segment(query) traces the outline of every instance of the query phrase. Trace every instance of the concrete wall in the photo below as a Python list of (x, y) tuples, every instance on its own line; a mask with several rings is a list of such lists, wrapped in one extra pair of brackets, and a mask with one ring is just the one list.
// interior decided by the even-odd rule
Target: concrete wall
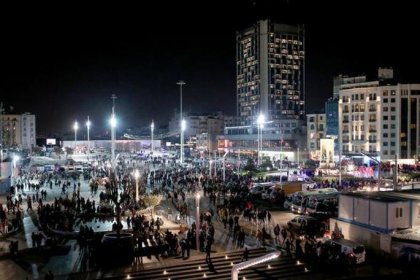
[(351, 240), (365, 245), (369, 244), (370, 240), (370, 230), (368, 230), (360, 226), (359, 226), (345, 222), (334, 219), (330, 219), (330, 228), (332, 232), (337, 225), (339, 229), (340, 229), (345, 239)]
[(420, 201), (412, 201), (412, 226), (414, 227), (416, 226), (420, 226)]
[(371, 230), (363, 227), (334, 219), (330, 219), (330, 228), (332, 232), (336, 226), (339, 228), (343, 234), (345, 239), (346, 239), (362, 244), (375, 250), (381, 250), (382, 247), (384, 251), (389, 251), (391, 246), (391, 239), (389, 235)]
[(381, 202), (375, 201), (370, 201), (370, 223), (368, 223), (372, 226), (383, 228), (387, 228), (387, 224), (386, 213), (387, 204)]
[[(402, 228), (406, 228), (410, 227), (410, 222), (411, 214), (410, 203), (409, 201), (406, 201), (402, 202), (392, 203), (388, 204), (388, 228), (391, 229)], [(400, 215), (401, 211), (398, 209), (402, 209), (402, 216)], [(397, 212), (397, 208), (398, 210), (398, 215)]]
[(365, 224), (369, 224), (369, 200), (360, 198), (354, 198), (354, 220), (361, 223)]
[(342, 218), (347, 219), (353, 220), (353, 197), (349, 196), (341, 195), (339, 197), (339, 208), (338, 217)]

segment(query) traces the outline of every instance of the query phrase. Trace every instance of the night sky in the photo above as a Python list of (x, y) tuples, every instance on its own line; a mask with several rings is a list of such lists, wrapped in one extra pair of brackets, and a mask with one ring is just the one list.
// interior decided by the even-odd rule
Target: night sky
[(111, 94), (117, 94), (116, 110), (122, 128), (147, 126), (153, 118), (157, 125), (164, 125), (179, 107), (179, 88), (175, 83), (181, 78), (187, 83), (184, 89), (184, 110), (200, 113), (220, 110), (232, 116), (235, 112), (235, 31), (251, 24), (258, 18), (270, 17), (280, 22), (306, 23), (306, 94), (307, 113), (322, 109), (325, 100), (332, 95), (332, 76), (342, 73), (352, 74), (357, 73), (375, 74), (377, 66), (393, 66), (396, 77), (406, 81), (420, 82), (419, 66), (420, 58), (419, 25), (412, 11), (416, 10), (410, 2), (400, 1), (396, 4), (381, 4), (382, 13), (377, 6), (365, 7), (363, 1), (292, 1), (280, 0), (252, 1), (232, 1), (229, 5), (237, 4), (237, 8), (225, 6), (231, 1), (197, 1), (187, 10), (187, 3), (169, 4), (159, 1), (152, 5), (135, 6), (101, 7), (38, 7), (34, 10), (3, 9), (2, 31), (0, 100), (8, 107), (13, 106), (15, 112), (31, 112), (37, 114), (37, 134), (49, 134), (70, 131), (74, 120), (83, 121), (90, 115), (93, 125), (94, 134), (100, 133), (106, 129), (111, 109)]

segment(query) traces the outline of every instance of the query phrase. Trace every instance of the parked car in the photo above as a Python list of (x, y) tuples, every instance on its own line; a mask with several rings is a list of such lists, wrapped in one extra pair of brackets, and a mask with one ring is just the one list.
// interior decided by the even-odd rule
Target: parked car
[(293, 231), (299, 234), (303, 234), (311, 236), (323, 236), (325, 231), (325, 226), (318, 219), (308, 216), (297, 216), (291, 220), (287, 223), (289, 230)]
[(365, 262), (365, 257), (366, 253), (364, 245), (360, 244), (357, 243), (350, 240), (342, 239), (332, 239), (325, 242), (325, 245), (330, 247), (332, 248), (336, 248), (337, 251), (347, 254), (349, 256), (354, 258), (355, 262), (355, 264), (360, 264)]
[(270, 188), (261, 193), (261, 199), (266, 200), (270, 200), (271, 194), (274, 190), (275, 191), (274, 187), (270, 187)]
[(257, 183), (251, 188), (249, 192), (249, 196), (253, 198), (258, 198), (260, 199), (263, 193), (267, 192), (270, 188), (274, 186), (274, 184), (272, 183)]

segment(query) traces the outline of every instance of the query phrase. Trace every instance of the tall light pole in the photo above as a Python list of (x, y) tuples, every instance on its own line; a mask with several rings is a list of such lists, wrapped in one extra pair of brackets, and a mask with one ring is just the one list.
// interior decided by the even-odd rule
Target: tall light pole
[(113, 173), (115, 170), (115, 145), (116, 131), (116, 127), (117, 123), (115, 115), (115, 100), (117, 97), (114, 93), (111, 97), (113, 103), (112, 110), (112, 115), (110, 120), (111, 130), (111, 166)]
[(78, 127), (79, 129), (78, 123), (79, 122), (75, 121), (73, 128), (75, 132), (74, 145), (74, 151), (76, 150), (77, 138), (77, 133)]
[(239, 148), (238, 153), (238, 175), (239, 177), (240, 169), (241, 161), (240, 152), (241, 152)]
[(184, 160), (184, 132), (186, 128), (186, 121), (183, 119), (182, 118), (181, 125), (181, 155), (180, 159), (181, 163), (182, 164)]
[(280, 171), (282, 168), (282, 152), (283, 138), (281, 138), (280, 141)]
[(260, 153), (262, 150), (262, 133), (263, 125), (265, 121), (265, 116), (262, 114), (261, 113), (258, 117), (257, 121), (258, 129), (258, 165), (262, 164), (261, 163), (261, 159)]
[(154, 123), (152, 119), (151, 128), (151, 151), (153, 155), (154, 149), (154, 139), (153, 141), (154, 133)]
[(183, 117), (182, 106), (182, 86), (186, 84), (183, 80), (181, 80), (176, 83), (180, 86), (180, 115), (181, 141), (180, 146), (181, 144), (180, 151), (180, 161), (181, 165), (183, 163), (184, 149), (184, 132), (182, 128)]
[(342, 150), (340, 141), (338, 141), (339, 157), (339, 185), (341, 188), (342, 182)]
[(199, 211), (200, 205), (200, 195), (198, 192), (196, 195), (196, 248), (198, 252), (200, 248), (200, 245), (199, 236), (200, 234), (200, 209)]
[(225, 168), (226, 170), (225, 165), (225, 158), (228, 153), (229, 153), (227, 150), (223, 156), (223, 182), (225, 182), (225, 176), (226, 178), (225, 171), (226, 173)]
[(140, 175), (138, 170), (136, 168), (134, 175), (136, 183), (136, 198), (135, 196), (136, 202), (139, 202), (139, 189), (138, 182)]
[(89, 115), (86, 123), (87, 131), (88, 150), (88, 154), (90, 154), (90, 135), (89, 135), (91, 123), (89, 117)]

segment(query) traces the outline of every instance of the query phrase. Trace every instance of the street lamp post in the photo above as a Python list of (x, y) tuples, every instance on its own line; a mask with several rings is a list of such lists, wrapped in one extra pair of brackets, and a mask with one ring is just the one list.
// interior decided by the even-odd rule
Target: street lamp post
[(116, 132), (116, 128), (117, 122), (115, 116), (115, 99), (117, 98), (115, 94), (114, 93), (111, 97), (113, 103), (112, 110), (112, 115), (110, 120), (111, 130), (111, 166), (113, 173), (115, 170), (115, 144)]
[(240, 154), (240, 148), (238, 151), (238, 175), (240, 172), (241, 159)]
[(258, 117), (257, 121), (258, 129), (258, 164), (259, 166), (261, 163), (261, 158), (260, 154), (262, 150), (262, 133), (263, 125), (265, 121), (265, 116), (262, 114), (261, 113)]
[(183, 163), (184, 159), (184, 132), (186, 128), (186, 121), (183, 119), (182, 118), (181, 125), (181, 153), (180, 158), (181, 164)]
[(223, 182), (225, 182), (225, 158), (228, 153), (228, 152), (227, 150), (223, 156)]
[(89, 135), (91, 123), (88, 115), (88, 119), (86, 123), (87, 130), (87, 134), (88, 148), (88, 156), (90, 153), (90, 133)]
[(281, 138), (280, 143), (280, 171), (282, 168), (282, 152), (283, 138)]
[(182, 106), (182, 86), (186, 84), (183, 80), (181, 80), (176, 83), (180, 86), (180, 115), (181, 137), (180, 157), (180, 161), (181, 165), (183, 162), (183, 158), (184, 154), (183, 155), (184, 149), (184, 132), (182, 128), (183, 117)]
[(138, 182), (139, 178), (140, 174), (139, 176), (139, 171), (137, 170), (135, 170), (134, 177), (135, 177), (136, 185), (136, 199), (135, 197), (137, 204), (139, 201), (139, 189)]
[(154, 133), (154, 123), (152, 119), (151, 128), (151, 151), (153, 155), (154, 149), (154, 139), (153, 141)]
[(199, 236), (200, 234), (200, 209), (199, 211), (200, 205), (200, 195), (198, 192), (196, 195), (196, 248), (198, 252), (200, 248), (200, 245)]
[(74, 150), (76, 149), (77, 139), (77, 137), (78, 123), (76, 120), (73, 127), (74, 128), (75, 134), (74, 146)]
[(339, 184), (340, 188), (342, 184), (342, 154), (341, 145), (340, 141), (338, 141), (339, 157)]

